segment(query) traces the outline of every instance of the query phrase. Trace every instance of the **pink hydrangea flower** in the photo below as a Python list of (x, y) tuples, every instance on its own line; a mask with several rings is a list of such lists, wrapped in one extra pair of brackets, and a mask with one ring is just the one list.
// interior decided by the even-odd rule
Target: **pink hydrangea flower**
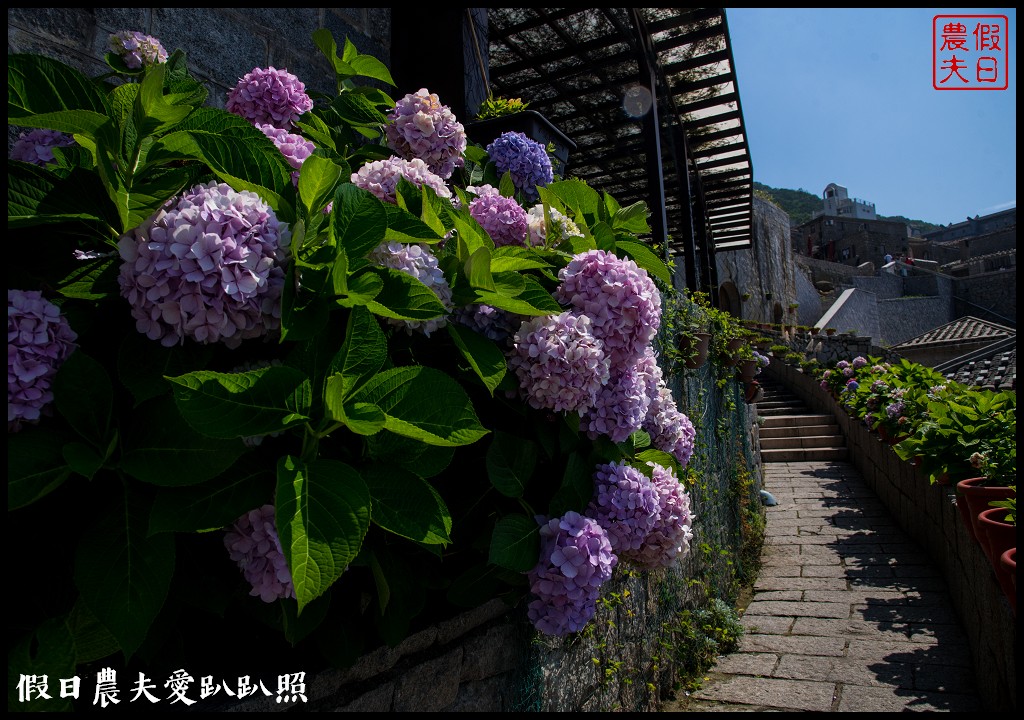
[(594, 495), (586, 511), (588, 516), (593, 518), (607, 531), (613, 551), (620, 556), (627, 551), (641, 549), (660, 512), (658, 495), (649, 478), (641, 471), (627, 464), (613, 462), (597, 466), (594, 476)]
[(34, 129), (20, 134), (11, 149), (10, 158), (43, 167), (50, 163), (55, 162), (53, 147), (65, 147), (77, 144), (72, 136), (61, 132), (45, 129)]
[(315, 145), (299, 135), (288, 133), (287, 130), (281, 129), (268, 124), (256, 124), (257, 128), (270, 138), (289, 164), (294, 170), (291, 174), (293, 185), (297, 187), (299, 176), (299, 172), (303, 163), (315, 150)]
[(658, 497), (658, 507), (656, 519), (640, 548), (635, 550), (625, 550), (620, 554), (620, 558), (647, 569), (671, 566), (675, 560), (687, 555), (692, 537), (692, 525), (695, 518), (691, 508), (691, 500), (683, 485), (670, 469), (651, 463), (651, 483)]
[(684, 469), (693, 453), (696, 432), (689, 418), (678, 410), (670, 389), (661, 381), (658, 388), (657, 395), (653, 397), (649, 406), (647, 416), (642, 427), (651, 437), (651, 447), (672, 454)]
[(610, 365), (600, 340), (593, 336), (589, 317), (568, 312), (557, 315), (538, 317), (524, 322), (514, 336), (509, 364), (519, 379), (521, 389), (531, 407), (556, 411), (580, 412), (594, 405), (598, 393), (609, 377)]
[(237, 347), (243, 339), (259, 337), (280, 327), (280, 296), (283, 289), (290, 231), (259, 196), (249, 191), (237, 192), (225, 184), (212, 181), (206, 185), (198, 185), (167, 204), (142, 225), (120, 239), (118, 245), (122, 263), (119, 278), (122, 296), (130, 302), (138, 331), (168, 347), (182, 342), (187, 336), (201, 343), (223, 342), (229, 347)]
[(598, 393), (593, 406), (581, 412), (580, 428), (592, 439), (604, 434), (614, 442), (622, 442), (634, 432), (641, 429), (647, 417), (652, 398), (657, 396), (658, 384), (662, 375), (653, 351), (649, 347), (641, 359), (622, 370), (613, 369), (608, 380)]
[(571, 511), (560, 518), (549, 519), (537, 518), (540, 524), (541, 550), (538, 564), (527, 574), (534, 599), (528, 604), (528, 617), (536, 629), (543, 633), (554, 636), (563, 636), (583, 629), (594, 615), (601, 585), (610, 579), (617, 560), (606, 532), (597, 521)]
[(478, 196), (469, 203), (469, 214), (481, 225), (491, 238), (496, 246), (517, 245), (525, 245), (528, 232), (527, 212), (512, 198), (503, 197), (498, 190), (489, 185), (477, 187)]
[(237, 563), (247, 581), (252, 585), (251, 596), (259, 597), (268, 604), (278, 599), (296, 597), (292, 579), (276, 529), (274, 505), (267, 504), (240, 517), (228, 530), (224, 538), (224, 544), (231, 560)]
[(417, 187), (428, 186), (440, 197), (451, 198), (451, 192), (445, 184), (444, 180), (430, 170), (423, 161), (418, 159), (406, 160), (396, 157), (391, 157), (383, 160), (366, 163), (350, 176), (351, 182), (357, 186), (369, 191), (382, 201), (396, 203), (396, 191), (399, 180), (403, 177)]
[(45, 299), (40, 292), (8, 289), (8, 431), (13, 432), (19, 431), (24, 423), (36, 423), (53, 399), (51, 383), (59, 368), (76, 347), (77, 336), (57, 306)]
[(638, 267), (635, 262), (618, 258), (615, 254), (600, 250), (591, 250), (574, 256), (571, 262), (558, 273), (561, 283), (555, 291), (555, 299), (592, 319), (593, 334), (602, 341), (613, 365), (624, 365), (632, 363), (642, 355), (660, 326), (661, 308), (660, 292), (644, 270)]
[(305, 91), (305, 85), (294, 75), (283, 69), (279, 70), (273, 67), (256, 68), (242, 77), (233, 89), (229, 91), (225, 107), (227, 111), (249, 120), (255, 125), (268, 124), (280, 129), (290, 130), (300, 116), (312, 109), (314, 103)]
[(441, 104), (437, 95), (423, 88), (400, 99), (389, 114), (390, 124), (385, 127), (388, 145), (406, 160), (421, 159), (432, 172), (445, 180), (449, 179), (456, 168), (464, 166), (463, 154), (468, 146), (463, 124), (458, 122), (448, 106)]
[(158, 39), (149, 35), (134, 31), (122, 31), (109, 35), (109, 44), (113, 52), (122, 58), (125, 64), (129, 69), (138, 70), (144, 67), (167, 62), (168, 54)]

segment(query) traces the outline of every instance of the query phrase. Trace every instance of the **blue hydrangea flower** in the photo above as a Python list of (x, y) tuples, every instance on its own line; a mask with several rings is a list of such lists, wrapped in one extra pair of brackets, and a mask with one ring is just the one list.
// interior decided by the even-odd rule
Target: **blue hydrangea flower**
[(553, 171), (550, 159), (543, 145), (529, 138), (522, 132), (506, 132), (487, 146), (486, 150), (490, 158), (495, 164), (500, 176), (509, 171), (514, 186), (529, 199), (533, 200), (540, 196), (535, 187), (548, 185), (553, 179)]

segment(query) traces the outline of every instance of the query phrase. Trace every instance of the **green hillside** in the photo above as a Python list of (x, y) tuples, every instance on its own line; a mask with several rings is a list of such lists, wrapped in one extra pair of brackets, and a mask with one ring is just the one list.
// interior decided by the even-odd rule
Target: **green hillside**
[[(789, 215), (793, 226), (799, 225), (811, 219), (813, 213), (821, 209), (822, 205), (822, 198), (801, 188), (796, 190), (780, 188), (774, 188), (754, 181), (753, 185), (755, 194), (774, 203)], [(900, 215), (892, 216), (879, 215), (878, 219), (903, 222), (919, 230), (923, 233), (940, 228), (940, 225), (921, 220), (911, 219)]]

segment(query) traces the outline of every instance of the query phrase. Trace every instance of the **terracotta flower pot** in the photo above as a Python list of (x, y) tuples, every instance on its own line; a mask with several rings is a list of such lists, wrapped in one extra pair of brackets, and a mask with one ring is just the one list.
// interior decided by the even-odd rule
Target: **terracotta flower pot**
[(680, 352), (688, 358), (684, 363), (685, 367), (692, 369), (700, 368), (707, 360), (711, 335), (707, 333), (695, 333), (695, 336), (684, 336), (680, 338), (679, 347)]
[(1010, 488), (1005, 486), (998, 486), (992, 487), (983, 485), (988, 479), (984, 477), (967, 478), (957, 483), (957, 505), (964, 523), (970, 535), (984, 547), (978, 531), (978, 514), (990, 507), (989, 502), (996, 500), (1003, 500), (1009, 498), (1014, 491)]
[(758, 382), (756, 380), (745, 383), (744, 396), (746, 404), (753, 404), (759, 402), (763, 397), (764, 392), (763, 389)]
[(986, 553), (1004, 593), (1009, 598), (1014, 591), (1010, 574), (1001, 561), (1002, 555), (1016, 545), (1016, 526), (1002, 519), (1006, 512), (1005, 508), (991, 507), (979, 513), (977, 529)]
[(737, 370), (740, 380), (745, 383), (749, 383), (755, 380), (756, 373), (758, 364), (756, 360), (751, 359), (739, 360), (738, 370)]
[(1000, 561), (1005, 571), (1009, 576), (1011, 582), (1010, 585), (1012, 591), (1012, 595), (1008, 596), (1014, 615), (1016, 615), (1016, 597), (1015, 593), (1016, 589), (1016, 564), (1015, 560), (1016, 548), (1014, 547), (1005, 551), (1001, 556)]

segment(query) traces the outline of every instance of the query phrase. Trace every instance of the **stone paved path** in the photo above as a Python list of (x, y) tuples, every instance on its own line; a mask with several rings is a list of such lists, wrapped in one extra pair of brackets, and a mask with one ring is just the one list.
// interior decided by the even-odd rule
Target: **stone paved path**
[(965, 712), (982, 710), (982, 703), (974, 693), (969, 647), (947, 597), (944, 580), (923, 551), (899, 527), (849, 462), (820, 461), (765, 464), (765, 487), (780, 503), (768, 509), (763, 565), (752, 599), (741, 617), (745, 632), (738, 651), (721, 657), (698, 692), (659, 708), (662, 712), (757, 711), (880, 712), (915, 711)]

